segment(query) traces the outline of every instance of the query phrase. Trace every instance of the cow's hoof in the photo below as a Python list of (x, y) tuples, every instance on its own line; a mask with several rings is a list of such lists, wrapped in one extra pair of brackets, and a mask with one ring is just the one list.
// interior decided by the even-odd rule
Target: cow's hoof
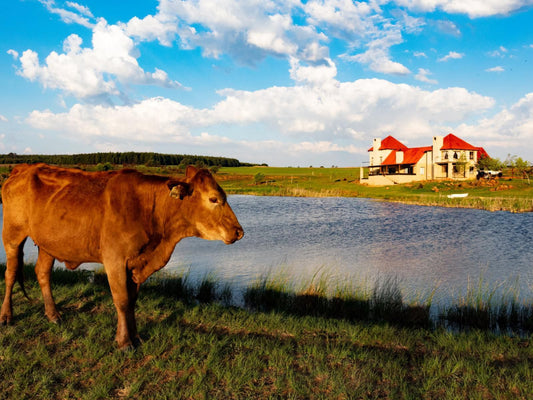
[(119, 351), (123, 353), (130, 353), (134, 352), (136, 348), (135, 347), (132, 343), (127, 344), (122, 346), (119, 346)]
[(139, 336), (137, 336), (130, 341), (129, 341), (123, 344), (122, 345), (117, 342), (118, 347), (120, 351), (125, 352), (130, 352), (135, 351), (135, 349), (139, 347), (142, 343), (142, 341)]
[(12, 316), (8, 315), (0, 315), (0, 325), (11, 325), (12, 323)]
[(56, 314), (50, 315), (46, 315), (50, 323), (55, 324), (60, 324), (61, 322), (61, 317), (57, 312)]
[(141, 346), (142, 342), (142, 339), (138, 336), (136, 336), (132, 341), (132, 346), (133, 344), (134, 348), (136, 348), (140, 346)]
[(135, 348), (131, 340), (127, 339), (121, 340), (116, 339), (116, 343), (119, 350), (123, 351), (127, 351)]

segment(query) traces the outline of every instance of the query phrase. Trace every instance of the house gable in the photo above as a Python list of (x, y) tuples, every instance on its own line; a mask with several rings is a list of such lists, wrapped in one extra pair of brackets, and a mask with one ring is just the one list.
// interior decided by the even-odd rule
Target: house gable
[[(404, 151), (408, 149), (409, 148), (390, 135), (384, 139), (382, 140), (380, 145), (378, 149), (376, 150), (397, 150)], [(373, 151), (375, 147), (371, 147), (368, 151)]]
[(450, 133), (444, 137), (443, 142), (443, 146), (442, 144), (441, 150), (469, 150), (474, 151), (480, 149), (471, 145), (465, 141)]

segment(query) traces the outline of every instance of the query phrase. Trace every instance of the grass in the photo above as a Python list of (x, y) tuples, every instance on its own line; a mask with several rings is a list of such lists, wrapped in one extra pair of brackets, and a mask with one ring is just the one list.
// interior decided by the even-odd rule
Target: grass
[[(516, 212), (526, 212), (533, 211), (533, 187), (527, 180), (507, 178), (489, 181), (430, 181), (380, 187), (373, 187), (362, 184), (359, 179), (359, 168), (286, 168), (264, 167), (240, 167), (236, 168), (221, 168), (215, 176), (227, 193), (234, 194), (311, 197), (363, 197), (391, 201), (396, 201), (413, 204), (433, 206), (475, 208), (493, 211), (502, 210)], [(451, 199), (446, 196), (453, 193), (468, 193), (468, 197)], [(255, 178), (258, 173), (263, 176), (259, 183)]]
[[(0, 398), (153, 399), (301, 399), (396, 398), (415, 399), (527, 399), (533, 394), (533, 348), (530, 336), (502, 335), (485, 329), (451, 330), (390, 320), (382, 312), (407, 309), (413, 305), (404, 305), (394, 280), (382, 280), (370, 289), (354, 285), (330, 285), (328, 275), (318, 273), (310, 281), (295, 285), (282, 276), (264, 277), (248, 290), (248, 309), (222, 305), (222, 293), (227, 290), (214, 276), (207, 276), (197, 284), (192, 284), (186, 276), (157, 275), (142, 287), (137, 309), (140, 334), (144, 341), (136, 351), (123, 353), (114, 347), (115, 313), (107, 285), (101, 277), (93, 281), (88, 273), (54, 270), (53, 290), (64, 321), (60, 325), (49, 324), (44, 316), (42, 301), (26, 301), (18, 288), (14, 296), (15, 325), (0, 328)], [(40, 299), (40, 291), (33, 277), (27, 279), (28, 292), (33, 299)], [(271, 296), (271, 306), (261, 306), (268, 291), (277, 296)], [(476, 298), (479, 286), (472, 285), (472, 297)], [(346, 313), (354, 306), (353, 316)]]
[(515, 285), (501, 288), (496, 285), (490, 285), (480, 277), (478, 283), (474, 284), (469, 280), (466, 295), (458, 298), (455, 304), (441, 311), (439, 317), (445, 325), (461, 329), (480, 329), (503, 332), (511, 332), (518, 333), (522, 332), (533, 333), (533, 302), (521, 300), (517, 281)]

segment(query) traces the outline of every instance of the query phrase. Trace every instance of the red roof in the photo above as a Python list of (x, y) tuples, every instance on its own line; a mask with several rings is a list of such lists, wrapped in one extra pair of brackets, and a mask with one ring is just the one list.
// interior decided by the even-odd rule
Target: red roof
[(478, 150), (480, 149), (471, 145), (465, 141), (450, 133), (446, 136), (444, 137), (443, 141), (443, 145), (440, 150)]
[(397, 151), (393, 150), (386, 158), (381, 165), (397, 165), (399, 164), (403, 165), (412, 164), (416, 164), (422, 157), (425, 153), (432, 150), (432, 146), (424, 146), (426, 147), (409, 148), (405, 148), (403, 160), (401, 163), (396, 163), (396, 155)]
[(386, 158), (382, 163), (381, 165), (393, 165), (397, 164), (396, 161), (396, 155), (397, 151), (395, 150), (393, 150)]
[(485, 158), (489, 158), (489, 156), (487, 152), (485, 151), (483, 147), (477, 147), (476, 149), (478, 152), (478, 160), (481, 159)]
[[(404, 151), (409, 148), (390, 135), (381, 141), (381, 145), (379, 149), (380, 150), (399, 150)], [(373, 151), (373, 147), (372, 147), (367, 151)]]
[(403, 164), (416, 164), (422, 157), (426, 152), (431, 151), (432, 151), (432, 146), (426, 146), (424, 147), (410, 148), (405, 151), (404, 155), (404, 159), (402, 163)]

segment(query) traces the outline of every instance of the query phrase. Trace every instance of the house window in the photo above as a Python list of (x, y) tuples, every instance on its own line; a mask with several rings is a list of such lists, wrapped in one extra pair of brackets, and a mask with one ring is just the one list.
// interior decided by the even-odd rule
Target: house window
[(459, 157), (457, 152), (454, 152), (453, 157), (453, 158), (457, 160)]
[(474, 152), (472, 151), (470, 151), (469, 155), (469, 159), (472, 160), (474, 160)]
[(445, 152), (444, 155), (444, 159), (447, 160), (448, 160), (448, 152)]

